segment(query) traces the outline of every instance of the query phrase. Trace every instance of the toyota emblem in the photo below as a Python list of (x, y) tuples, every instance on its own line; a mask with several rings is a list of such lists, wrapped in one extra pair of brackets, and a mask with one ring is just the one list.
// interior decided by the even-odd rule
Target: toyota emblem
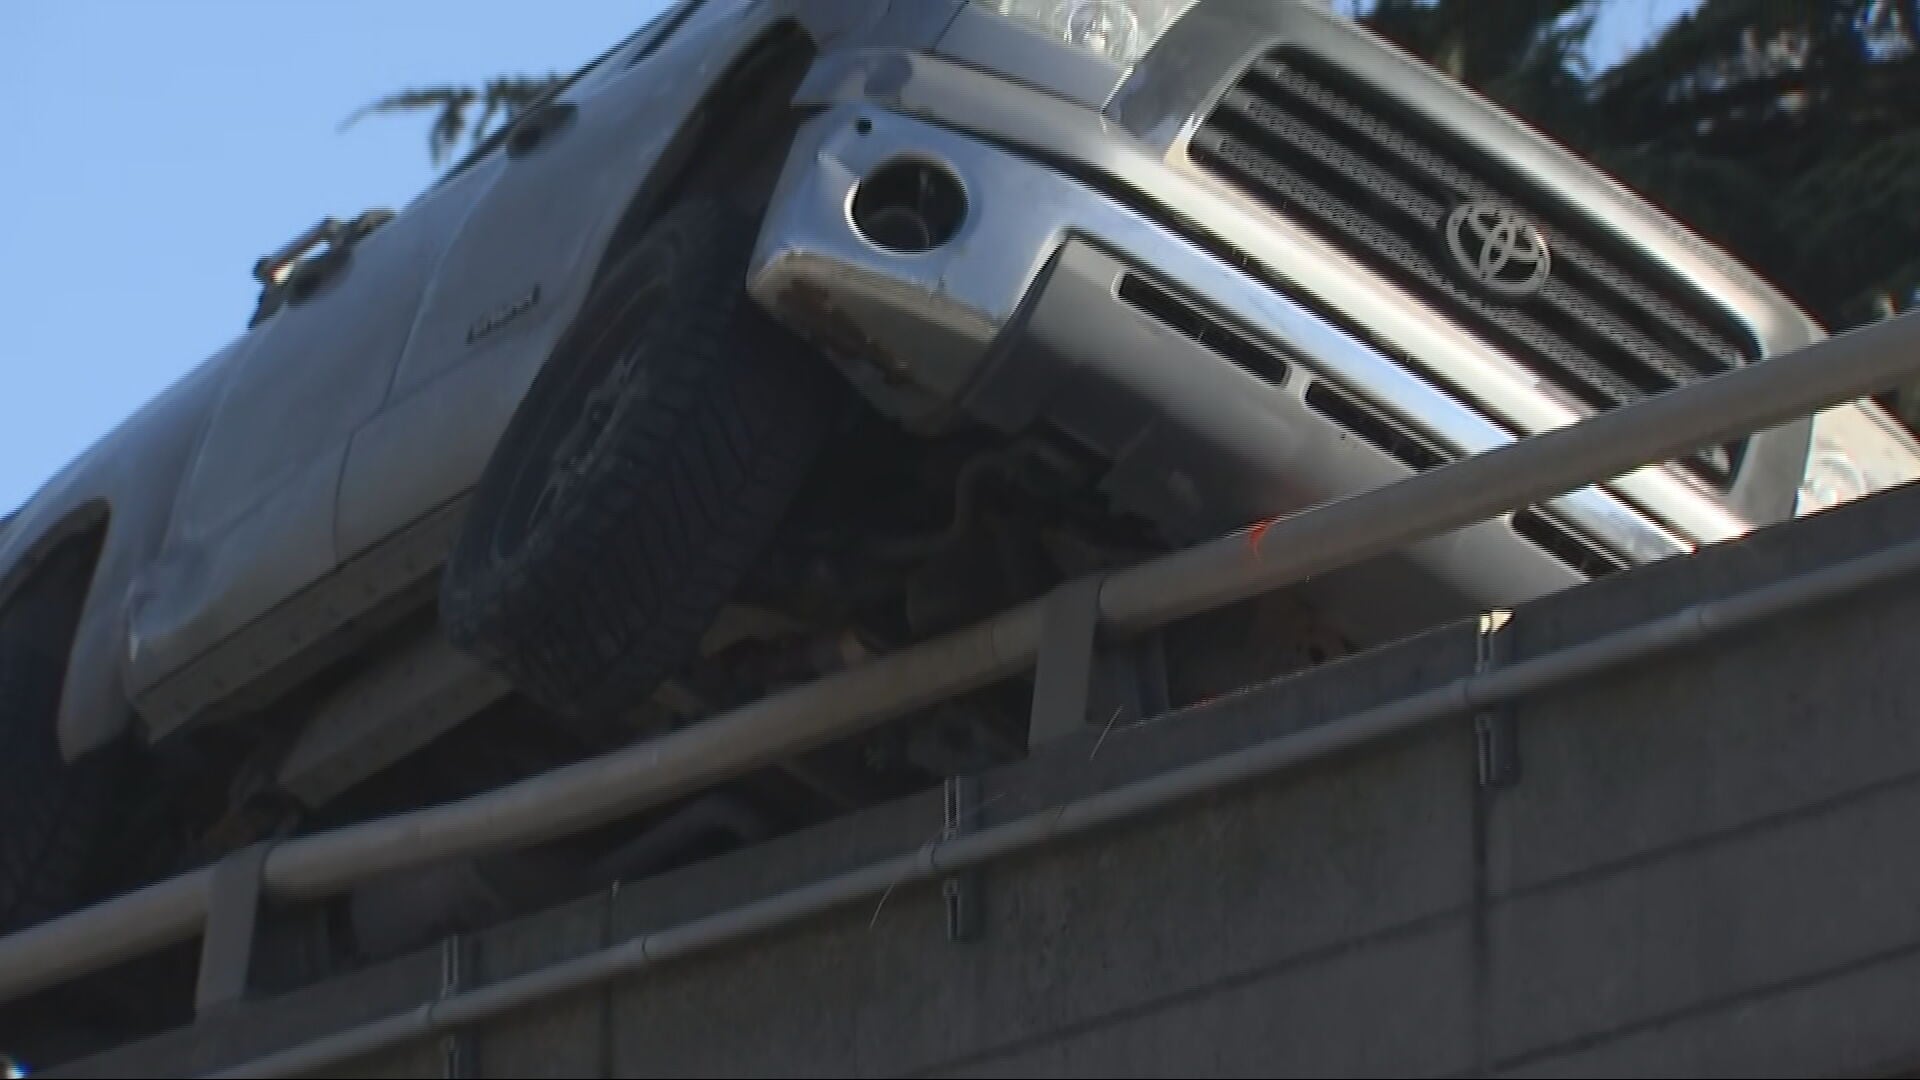
[(1451, 252), (1460, 270), (1474, 283), (1507, 297), (1522, 298), (1536, 294), (1547, 282), (1551, 269), (1551, 253), (1544, 234), (1530, 219), (1506, 207), (1485, 201), (1473, 201), (1454, 208), (1446, 223), (1446, 235)]

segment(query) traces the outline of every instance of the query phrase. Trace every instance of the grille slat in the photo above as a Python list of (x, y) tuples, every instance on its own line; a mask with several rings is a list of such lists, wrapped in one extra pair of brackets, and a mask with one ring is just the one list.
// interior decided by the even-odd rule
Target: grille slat
[[(1359, 103), (1339, 96), (1309, 76), (1265, 60), (1253, 70), (1302, 105), (1315, 109), (1379, 149), (1386, 160), (1408, 162), (1457, 197), (1532, 202), (1512, 196), (1516, 184), (1497, 185), (1431, 148), (1430, 142), (1391, 124)], [(1561, 258), (1560, 268), (1588, 281), (1593, 288), (1616, 293), (1629, 311), (1645, 314), (1667, 331), (1684, 337), (1686, 345), (1708, 359), (1712, 372), (1725, 371), (1744, 362), (1753, 353), (1750, 345), (1739, 342), (1740, 334), (1724, 329), (1717, 331), (1630, 274), (1597, 254), (1572, 232), (1557, 225), (1556, 217), (1565, 217), (1564, 210), (1558, 214), (1542, 214), (1540, 222)], [(1689, 297), (1692, 306), (1704, 304), (1700, 298)]]
[[(1423, 193), (1338, 144), (1265, 104), (1235, 93), (1225, 104), (1264, 134), (1295, 152), (1283, 160), (1313, 161), (1329, 168), (1332, 183), (1356, 180), (1356, 190), (1368, 195), (1379, 213), (1379, 226), (1402, 266), (1409, 255), (1400, 241), (1407, 234), (1437, 238), (1453, 203)], [(1666, 350), (1563, 279), (1550, 279), (1540, 294), (1539, 322), (1562, 336), (1610, 336), (1637, 356), (1655, 358), (1655, 367), (1637, 367), (1619, 373), (1631, 386), (1616, 386), (1613, 398), (1630, 400), (1639, 394), (1655, 394), (1698, 376), (1675, 361), (1659, 362)], [(1526, 335), (1525, 313), (1486, 299), (1447, 275), (1430, 275), (1432, 286), (1457, 293), (1456, 300), (1509, 336)], [(1545, 342), (1541, 343), (1564, 368), (1585, 366), (1595, 348), (1577, 348), (1569, 342)], [(1317, 184), (1319, 198), (1332, 202), (1333, 195)], [(1255, 157), (1272, 146), (1251, 146)], [(1468, 198), (1487, 198), (1475, 191)], [(1370, 245), (1383, 248), (1378, 237)], [(1606, 378), (1593, 372), (1589, 380)], [(1281, 199), (1289, 192), (1274, 190)]]
[(1267, 154), (1234, 137), (1203, 130), (1192, 144), (1234, 179), (1286, 204), (1291, 218), (1306, 213), (1347, 248), (1361, 250), (1375, 261), (1393, 266), (1424, 294), (1446, 297), (1450, 311), (1509, 352), (1543, 361), (1557, 388), (1569, 393), (1575, 402), (1600, 409), (1644, 396), (1632, 382), (1579, 349), (1538, 318), (1502, 318), (1496, 301), (1482, 297), (1461, 284), (1401, 232), (1386, 226), (1377, 218), (1341, 205), (1333, 195)]
[[(1263, 134), (1295, 152), (1286, 159), (1317, 163), (1333, 174), (1322, 179), (1349, 179), (1380, 209), (1381, 225), (1390, 232), (1438, 238), (1453, 200), (1423, 193), (1389, 172), (1271, 106), (1236, 91), (1223, 104)], [(1562, 336), (1604, 335), (1625, 346), (1631, 356), (1653, 359), (1657, 367), (1636, 367), (1621, 372), (1642, 394), (1659, 392), (1700, 376), (1667, 356), (1666, 349), (1563, 278), (1550, 279), (1539, 295), (1542, 323), (1554, 326)], [(1510, 316), (1525, 315), (1499, 303), (1486, 303), (1465, 285), (1443, 276), (1438, 287), (1461, 293), (1457, 299), (1473, 307), (1477, 315), (1500, 324), (1502, 330), (1511, 336)], [(1555, 359), (1562, 364), (1582, 365), (1593, 348), (1581, 349), (1567, 345)], [(1491, 194), (1481, 185), (1462, 185), (1467, 198), (1487, 198)], [(1630, 387), (1621, 387), (1616, 397), (1635, 393)]]
[(1627, 569), (1627, 564), (1623, 560), (1587, 539), (1576, 530), (1538, 508), (1529, 508), (1512, 514), (1512, 526), (1519, 535), (1572, 568), (1591, 578), (1603, 577)]
[[(1605, 410), (1722, 372), (1757, 358), (1756, 345), (1720, 309), (1644, 256), (1631, 252), (1571, 208), (1319, 59), (1288, 47), (1254, 64), (1196, 133), (1189, 150), (1192, 159), (1421, 298), (1531, 371), (1545, 386), (1582, 411)], [(1452, 208), (1474, 200), (1512, 206), (1536, 222), (1554, 254), (1553, 273), (1537, 294), (1520, 300), (1484, 292), (1458, 272), (1443, 233)], [(1688, 461), (1695, 471), (1718, 484), (1730, 483), (1741, 450), (1738, 444)]]

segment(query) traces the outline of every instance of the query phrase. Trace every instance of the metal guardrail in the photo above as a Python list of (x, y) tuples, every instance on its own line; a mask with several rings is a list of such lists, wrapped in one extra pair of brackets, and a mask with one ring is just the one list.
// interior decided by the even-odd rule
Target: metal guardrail
[[(865, 666), (750, 704), (690, 728), (460, 801), (285, 842), (168, 880), (0, 940), (0, 1002), (204, 933), (203, 965), (229, 963), (260, 893), (313, 899), (377, 874), (451, 857), (513, 847), (579, 831), (874, 726), (887, 719), (1037, 666), (1035, 709), (1056, 708), (1083, 676), (1092, 631), (1102, 626), (1122, 631), (1150, 628), (1356, 563), (1621, 474), (1656, 464), (1920, 377), (1920, 316), (1910, 314), (1358, 495), (1158, 559), (1093, 582), (1069, 583), (1053, 596)], [(251, 875), (234, 872), (242, 858), (256, 868)]]
[(1678, 612), (1498, 669), (1482, 672), (1335, 720), (964, 834), (944, 837), (923, 847), (755, 901), (612, 944), (206, 1074), (211, 1079), (308, 1076), (422, 1038), (466, 1028), (555, 997), (640, 973), (661, 964), (727, 946), (845, 906), (1154, 813), (1258, 779), (1266, 778), (1437, 721), (1507, 704), (1551, 688), (1593, 676), (1920, 572), (1920, 540), (1910, 542)]

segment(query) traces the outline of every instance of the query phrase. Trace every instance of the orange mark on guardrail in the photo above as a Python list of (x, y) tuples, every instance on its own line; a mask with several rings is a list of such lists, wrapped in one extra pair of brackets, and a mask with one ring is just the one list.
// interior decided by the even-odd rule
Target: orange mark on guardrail
[(1261, 522), (1253, 526), (1248, 533), (1248, 542), (1255, 555), (1259, 556), (1262, 543), (1268, 531), (1281, 518), (1275, 517)]

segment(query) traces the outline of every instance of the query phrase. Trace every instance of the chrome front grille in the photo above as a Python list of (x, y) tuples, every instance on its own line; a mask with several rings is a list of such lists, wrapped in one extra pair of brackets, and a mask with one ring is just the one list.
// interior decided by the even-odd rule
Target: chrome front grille
[[(1758, 346), (1723, 310), (1649, 259), (1632, 251), (1566, 204), (1323, 60), (1292, 48), (1270, 52), (1246, 71), (1192, 138), (1188, 155), (1201, 166), (1341, 249), (1523, 365), (1563, 402), (1584, 413), (1610, 409), (1753, 361)], [(1517, 210), (1537, 225), (1552, 251), (1552, 272), (1536, 293), (1519, 300), (1482, 289), (1462, 272), (1445, 236), (1449, 215), (1466, 203), (1488, 203)], [(1711, 449), (1685, 462), (1692, 471), (1722, 487), (1733, 481), (1743, 444)]]

